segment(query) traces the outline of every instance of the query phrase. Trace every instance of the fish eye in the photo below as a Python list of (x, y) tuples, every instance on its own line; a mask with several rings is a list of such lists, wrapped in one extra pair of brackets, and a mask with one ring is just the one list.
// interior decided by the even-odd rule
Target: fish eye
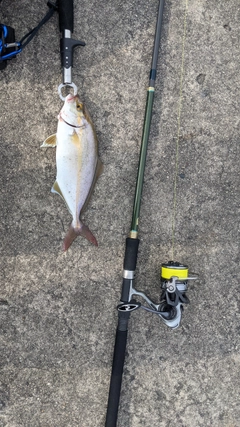
[(83, 105), (80, 103), (79, 103), (76, 105), (77, 111), (81, 111), (83, 109)]

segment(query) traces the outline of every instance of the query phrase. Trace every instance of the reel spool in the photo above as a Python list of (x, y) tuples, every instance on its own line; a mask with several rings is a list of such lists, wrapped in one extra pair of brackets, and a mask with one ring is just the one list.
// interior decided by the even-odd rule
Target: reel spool
[(170, 280), (171, 278), (176, 276), (177, 277), (183, 279), (187, 279), (188, 277), (188, 267), (187, 265), (181, 264), (178, 262), (170, 261), (167, 263), (163, 263), (161, 267), (161, 281), (164, 282)]

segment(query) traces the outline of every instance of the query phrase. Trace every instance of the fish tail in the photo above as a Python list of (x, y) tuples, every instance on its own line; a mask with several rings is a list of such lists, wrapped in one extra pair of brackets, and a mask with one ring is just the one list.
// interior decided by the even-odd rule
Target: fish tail
[(82, 236), (86, 238), (89, 241), (96, 246), (99, 246), (95, 237), (86, 225), (83, 224), (82, 223), (80, 228), (74, 228), (72, 224), (71, 224), (69, 229), (64, 239), (63, 244), (63, 251), (67, 251), (69, 247), (70, 247), (72, 243), (78, 236)]

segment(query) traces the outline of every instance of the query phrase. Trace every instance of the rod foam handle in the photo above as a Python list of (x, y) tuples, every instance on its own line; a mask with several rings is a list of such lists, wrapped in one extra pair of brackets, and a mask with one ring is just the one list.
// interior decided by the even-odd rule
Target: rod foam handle
[(105, 427), (116, 427), (117, 423), (118, 409), (120, 397), (122, 378), (125, 357), (125, 353), (127, 340), (127, 330), (121, 331), (118, 327), (116, 334), (115, 346), (114, 351), (112, 371), (109, 394), (108, 405), (106, 419)]
[(138, 249), (139, 243), (139, 239), (129, 238), (127, 238), (126, 241), (125, 255), (124, 262), (124, 270), (126, 270), (135, 271), (137, 262)]
[(72, 34), (73, 32), (73, 0), (58, 0), (59, 21), (59, 26), (61, 33), (65, 30), (70, 30)]

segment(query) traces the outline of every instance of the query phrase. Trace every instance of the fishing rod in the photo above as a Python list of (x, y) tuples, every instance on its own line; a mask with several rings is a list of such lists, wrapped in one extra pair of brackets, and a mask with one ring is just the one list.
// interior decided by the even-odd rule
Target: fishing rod
[[(159, 0), (159, 4), (153, 51), (149, 82), (149, 86), (147, 90), (147, 95), (139, 161), (134, 200), (131, 227), (129, 237), (126, 238), (125, 254), (124, 258), (122, 287), (120, 303), (117, 307), (118, 313), (118, 321), (116, 333), (109, 393), (105, 427), (116, 427), (118, 415), (118, 411), (126, 349), (129, 319), (132, 312), (142, 308), (151, 313), (157, 314), (164, 324), (172, 329), (178, 328), (181, 320), (183, 308), (183, 304), (188, 304), (189, 300), (186, 294), (188, 287), (188, 281), (197, 279), (197, 275), (189, 275), (188, 270), (188, 266), (175, 261), (171, 261), (161, 265), (161, 290), (160, 303), (156, 303), (149, 298), (144, 292), (138, 291), (135, 287), (135, 274), (137, 262), (138, 250), (140, 241), (138, 237), (140, 208), (148, 144), (151, 122), (154, 97), (156, 74), (162, 26), (164, 5), (164, 0)], [(141, 297), (147, 305), (146, 307), (136, 300), (136, 297)]]

